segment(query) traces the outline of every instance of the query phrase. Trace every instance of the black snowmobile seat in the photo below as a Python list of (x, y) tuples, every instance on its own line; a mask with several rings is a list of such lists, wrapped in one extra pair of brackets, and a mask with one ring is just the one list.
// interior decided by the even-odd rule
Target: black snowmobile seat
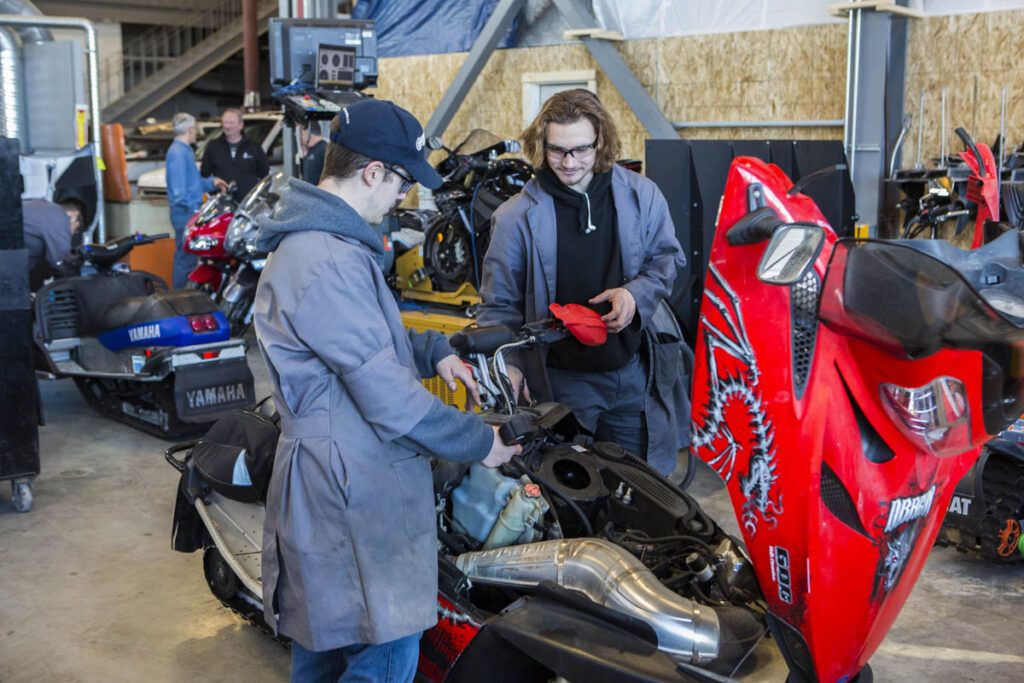
[(109, 306), (100, 316), (97, 325), (105, 331), (113, 330), (130, 325), (155, 321), (176, 316), (205, 314), (218, 310), (209, 295), (197, 290), (166, 290), (146, 296), (135, 296), (118, 301)]
[[(230, 414), (217, 421), (191, 451), (191, 457), (196, 469), (215, 491), (229, 498), (249, 503), (264, 501), (272, 471), (279, 430), (273, 422), (253, 412), (242, 410)], [(236, 463), (241, 455), (251, 484), (247, 485), (237, 484), (234, 476)]]
[(36, 297), (36, 315), (40, 322), (45, 340), (83, 335), (96, 335), (108, 330), (100, 325), (102, 316), (108, 308), (130, 297), (145, 297), (155, 292), (167, 290), (167, 285), (158, 277), (142, 270), (110, 275), (98, 274), (92, 275), (60, 278), (40, 289)]

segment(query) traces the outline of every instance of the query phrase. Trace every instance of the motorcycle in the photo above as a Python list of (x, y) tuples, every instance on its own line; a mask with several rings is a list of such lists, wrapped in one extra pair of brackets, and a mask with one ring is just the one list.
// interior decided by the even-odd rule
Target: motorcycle
[(391, 278), (394, 286), (405, 298), (429, 302), (472, 306), (477, 304), (482, 262), (489, 244), (491, 215), (506, 200), (521, 190), (533, 175), (532, 167), (523, 159), (499, 157), (522, 151), (519, 141), (501, 140), (488, 131), (476, 129), (454, 149), (444, 147), (439, 137), (432, 137), (426, 143), (431, 150), (444, 150), (449, 155), (435, 166), (445, 182), (432, 194), (438, 212), (399, 212), (397, 227), (406, 228), (394, 236), (395, 254), (395, 270)]
[(216, 298), (220, 291), (226, 275), (232, 270), (232, 258), (224, 249), (225, 234), (236, 210), (236, 204), (231, 194), (234, 187), (233, 181), (226, 192), (211, 193), (198, 212), (192, 216), (186, 226), (184, 251), (197, 255), (198, 262), (195, 268), (189, 273), (187, 287), (200, 290)]
[(260, 221), (271, 214), (288, 180), (282, 172), (265, 176), (240, 202), (226, 230), (223, 246), (228, 256), (234, 260), (235, 268), (227, 273), (227, 278), (218, 297), (218, 302), (231, 327), (232, 334), (240, 336), (244, 334), (252, 322), (256, 289), (260, 275), (267, 259), (267, 253), (256, 247)]
[(162, 279), (143, 271), (123, 271), (114, 265), (136, 247), (168, 235), (145, 236), (138, 233), (101, 244), (86, 244), (63, 266), (66, 274), (40, 289), (35, 295), (33, 333), (37, 354), (37, 375), (51, 380), (71, 377), (88, 404), (101, 414), (162, 438), (175, 438), (204, 429), (221, 416), (254, 402), (253, 378), (245, 359), (245, 341), (229, 338), (227, 321), (205, 293), (189, 290), (169, 290)]
[(869, 675), (868, 659), (884, 638), (919, 575), (957, 483), (976, 460), (983, 444), (1023, 412), (1024, 387), (1013, 368), (1024, 343), (1024, 276), (1019, 235), (1013, 234), (970, 252), (937, 240), (890, 241), (838, 239), (812, 201), (799, 192), (812, 175), (795, 187), (778, 168), (750, 158), (738, 158), (730, 169), (711, 254), (700, 318), (693, 385), (692, 449), (724, 479), (767, 605), (767, 620), (795, 680), (840, 680)]
[[(531, 323), (514, 333), (504, 328), (469, 329), (452, 337), (452, 344), (474, 370), (486, 407), (483, 418), (500, 427), (503, 439), (523, 445), (523, 455), (499, 470), (439, 462), (433, 467), (439, 551), (438, 624), (421, 639), (420, 673), (431, 681), (479, 680), (483, 674), (503, 680), (693, 680), (733, 674), (769, 628), (796, 681), (870, 681), (868, 660), (889, 629), (919, 574), (956, 482), (975, 460), (983, 443), (1024, 410), (1024, 385), (1011, 370), (1024, 341), (1024, 288), (1020, 242), (1014, 233), (975, 252), (962, 252), (943, 242), (838, 239), (816, 207), (776, 166), (741, 156), (732, 165), (721, 206), (701, 312), (694, 370), (692, 447), (725, 481), (745, 542), (731, 538), (685, 493), (615, 444), (595, 442), (561, 404), (515, 406), (502, 359), (512, 349), (537, 348), (571, 334), (584, 343), (600, 342), (601, 326), (583, 312), (555, 308), (556, 320)], [(260, 563), (263, 505), (277, 431), (272, 419), (249, 412), (224, 419), (202, 440), (171, 447), (165, 457), (180, 473), (173, 537), (177, 551), (204, 550), (204, 571), (216, 597), (262, 626)]]

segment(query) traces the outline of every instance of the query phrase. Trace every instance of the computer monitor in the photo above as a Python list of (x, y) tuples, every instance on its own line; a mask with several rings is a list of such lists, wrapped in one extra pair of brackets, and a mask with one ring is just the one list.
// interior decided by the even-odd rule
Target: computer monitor
[(317, 57), (315, 69), (314, 84), (315, 88), (320, 91), (347, 91), (353, 89), (356, 69), (356, 49), (352, 47), (326, 44), (318, 44), (317, 49)]
[(377, 84), (377, 44), (375, 24), (373, 20), (341, 19), (305, 19), (273, 18), (269, 20), (270, 74), (272, 85), (286, 85), (297, 82), (312, 86), (318, 81), (319, 45), (340, 47), (354, 50), (354, 65), (351, 78), (352, 84), (349, 89), (360, 91)]

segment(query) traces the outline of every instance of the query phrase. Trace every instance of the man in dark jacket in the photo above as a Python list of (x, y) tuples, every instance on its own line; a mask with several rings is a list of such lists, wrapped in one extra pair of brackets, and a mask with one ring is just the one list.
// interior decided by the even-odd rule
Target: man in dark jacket
[(269, 171), (269, 162), (260, 144), (247, 138), (243, 133), (243, 122), (241, 109), (229, 108), (223, 112), (221, 119), (222, 135), (213, 139), (207, 144), (202, 157), (200, 173), (203, 177), (214, 176), (236, 184), (233, 195), (236, 200), (243, 198)]
[(483, 263), (479, 325), (503, 324), (516, 329), (524, 323), (548, 316), (550, 303), (587, 305), (601, 313), (611, 333), (603, 346), (587, 348), (572, 338), (553, 344), (546, 356), (535, 354), (513, 360), (510, 373), (517, 392), (526, 373), (525, 393), (533, 389), (536, 398), (564, 403), (602, 440), (617, 442), (666, 474), (674, 469), (679, 448), (688, 445), (689, 409), (680, 343), (666, 334), (676, 325), (662, 300), (669, 295), (678, 267), (686, 265), (664, 197), (652, 181), (614, 164), (621, 148), (614, 122), (593, 92), (571, 89), (552, 96), (523, 135), (524, 150), (537, 170), (537, 176), (493, 214), (491, 243)]
[(373, 228), (416, 181), (437, 188), (442, 180), (425, 160), (423, 129), (412, 115), (390, 102), (368, 98), (344, 108), (334, 120), (322, 179), (317, 187), (292, 178), (269, 219), (262, 221), (258, 247), (271, 252), (256, 293), (254, 323), (261, 352), (268, 365), (282, 430), (267, 498), (262, 553), (263, 604), (267, 621), (292, 640), (292, 680), (412, 681), (416, 666), (420, 632), (436, 623), (437, 538), (430, 456), (497, 467), (520, 449), (506, 446), (478, 416), (443, 404), (422, 386), (421, 379), (438, 374), (454, 392), (457, 378), (478, 398), (471, 374), (440, 334), (407, 332), (381, 268), (384, 244)]

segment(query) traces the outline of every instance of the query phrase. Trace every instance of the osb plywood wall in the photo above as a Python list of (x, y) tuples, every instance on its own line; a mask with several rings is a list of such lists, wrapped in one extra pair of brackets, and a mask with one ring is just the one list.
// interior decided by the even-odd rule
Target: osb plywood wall
[[(903, 165), (908, 166), (916, 162), (919, 118), (923, 90), (924, 108), (921, 151), (921, 160), (924, 166), (932, 165), (931, 160), (939, 155), (944, 134), (948, 153), (958, 153), (964, 147), (952, 131), (961, 125), (978, 141), (992, 145), (1000, 131), (1000, 114), (1003, 85), (1007, 88), (1005, 128), (1008, 144), (1016, 146), (1024, 142), (1024, 61), (1021, 48), (1024, 31), (1024, 11), (1011, 11), (937, 17), (914, 20), (910, 23), (906, 88), (906, 111), (914, 117), (905, 145)], [(941, 98), (944, 87), (947, 91), (946, 128), (942, 130)]]
[[(845, 24), (625, 42), (618, 45), (622, 57), (671, 121), (837, 120), (843, 116), (847, 40)], [(498, 50), (492, 55), (444, 135), (446, 144), (459, 141), (474, 128), (485, 128), (504, 138), (518, 138), (522, 129), (522, 73), (596, 70), (598, 94), (617, 119), (624, 147), (622, 156), (643, 159), (646, 132), (582, 43), (557, 46)], [(378, 88), (373, 91), (377, 97), (394, 100), (426, 123), (466, 57), (466, 53), (380, 59)], [(681, 130), (683, 137), (700, 138), (755, 139), (772, 138), (842, 139), (842, 128), (715, 128)]]

